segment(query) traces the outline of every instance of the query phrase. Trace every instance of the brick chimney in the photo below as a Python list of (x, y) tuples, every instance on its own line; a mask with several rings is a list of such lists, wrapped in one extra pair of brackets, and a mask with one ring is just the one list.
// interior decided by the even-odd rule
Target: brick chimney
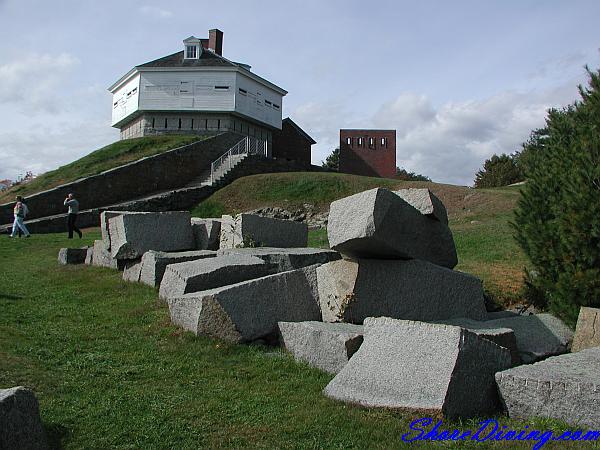
[(208, 48), (218, 55), (222, 55), (223, 32), (217, 29), (210, 29), (209, 32), (209, 41)]

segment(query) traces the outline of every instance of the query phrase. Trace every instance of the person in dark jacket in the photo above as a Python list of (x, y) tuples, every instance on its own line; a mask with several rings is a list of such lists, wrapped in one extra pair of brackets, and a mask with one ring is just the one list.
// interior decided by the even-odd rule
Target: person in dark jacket
[(68, 236), (69, 240), (73, 238), (73, 232), (76, 232), (81, 239), (82, 233), (80, 229), (76, 225), (77, 216), (79, 212), (79, 203), (71, 192), (70, 192), (64, 202), (64, 206), (68, 206), (68, 216), (67, 220)]

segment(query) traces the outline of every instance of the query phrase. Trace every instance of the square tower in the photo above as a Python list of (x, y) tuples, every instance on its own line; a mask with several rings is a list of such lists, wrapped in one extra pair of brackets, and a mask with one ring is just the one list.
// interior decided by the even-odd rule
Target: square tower
[(339, 172), (359, 175), (392, 178), (396, 175), (396, 130), (340, 129), (340, 141)]

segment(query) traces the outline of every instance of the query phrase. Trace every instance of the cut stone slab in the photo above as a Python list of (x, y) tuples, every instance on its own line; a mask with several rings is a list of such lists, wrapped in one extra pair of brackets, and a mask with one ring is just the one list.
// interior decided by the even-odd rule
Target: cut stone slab
[(163, 278), (166, 269), (168, 265), (207, 258), (211, 258), (216, 256), (216, 251), (205, 250), (201, 250), (181, 252), (160, 252), (151, 250), (143, 254), (141, 261), (141, 268), (139, 281), (150, 286), (159, 286)]
[(25, 387), (20, 386), (8, 389), (0, 389), (0, 449), (38, 450), (49, 448), (40, 415), (38, 402), (33, 392)]
[(573, 340), (572, 351), (577, 352), (587, 348), (600, 347), (600, 309), (588, 307), (581, 307), (579, 314), (574, 338)]
[(502, 401), (505, 405), (510, 417), (522, 418), (547, 417), (564, 421), (572, 426), (593, 429), (600, 429), (600, 348), (591, 348), (574, 353), (551, 357), (535, 364), (519, 366), (496, 374), (496, 379)]
[(192, 217), (191, 220), (191, 224), (196, 246), (195, 248), (199, 250), (218, 250), (220, 242), (221, 219), (217, 219), (209, 218), (211, 219), (196, 218)]
[(205, 335), (235, 343), (254, 341), (277, 333), (277, 322), (320, 320), (320, 313), (316, 297), (316, 280), (315, 265), (304, 268), (276, 274), (210, 290), (185, 295), (168, 299), (169, 308), (172, 322), (177, 325), (198, 335)]
[(256, 257), (240, 255), (229, 255), (203, 259), (168, 265), (160, 285), (159, 294), (160, 298), (165, 299), (193, 292), (203, 291), (240, 282), (254, 278), (262, 277), (276, 272), (276, 267), (266, 263), (261, 259)]
[(489, 320), (481, 323), (480, 328), (508, 328), (513, 330), (515, 334), (517, 348), (521, 361), (526, 364), (541, 360), (550, 356), (558, 355), (567, 352), (571, 346), (573, 339), (573, 333), (571, 329), (559, 319), (550, 314), (544, 313), (525, 316), (508, 317), (503, 319)]
[(84, 263), (87, 265), (92, 265), (93, 263), (93, 246), (87, 248), (86, 255)]
[(447, 211), (440, 199), (436, 196), (427, 188), (411, 188), (394, 191), (393, 192), (415, 208), (422, 214), (448, 225), (448, 218)]
[(85, 262), (88, 250), (86, 246), (82, 248), (60, 248), (58, 255), (58, 260), (59, 264), (65, 265), (70, 264), (82, 264)]
[(100, 240), (95, 240), (94, 243), (92, 257), (92, 265), (96, 266), (109, 268), (117, 270), (122, 270), (124, 267), (124, 260), (119, 260), (112, 258), (109, 250), (107, 250), (104, 241)]
[(361, 259), (356, 261), (339, 260), (320, 266), (317, 270), (319, 297), (322, 311), (323, 321), (361, 324), (366, 317), (375, 316), (383, 316), (401, 319), (431, 321), (465, 317), (477, 320), (483, 320), (487, 318), (481, 281), (475, 277), (419, 260), (387, 260)]
[[(112, 218), (123, 214), (123, 211), (105, 211), (100, 213), (100, 217), (101, 239), (104, 243), (107, 250), (110, 250), (110, 239), (109, 220)], [(133, 212), (128, 212), (126, 213), (130, 214)]]
[(257, 257), (268, 263), (276, 265), (281, 272), (286, 271), (293, 270), (315, 264), (322, 264), (341, 259), (341, 255), (337, 252), (328, 249), (312, 248), (284, 248), (260, 247), (258, 248), (246, 248), (222, 249), (218, 251), (218, 255), (228, 255), (237, 254)]
[(520, 364), (521, 360), (518, 350), (515, 334), (513, 330), (505, 327), (501, 328), (497, 328), (487, 327), (485, 322), (462, 318), (450, 319), (438, 322), (449, 325), (459, 326), (472, 332), (483, 338), (491, 341), (509, 350), (511, 355), (511, 362), (513, 366)]
[(287, 350), (294, 355), (295, 359), (303, 361), (312, 366), (332, 374), (338, 373), (347, 363), (350, 358), (359, 348), (363, 340), (363, 327), (359, 325), (340, 323), (328, 323), (313, 321), (303, 322), (279, 322), (280, 341)]
[(325, 388), (324, 394), (331, 398), (364, 406), (406, 409), (428, 414), (440, 414), (451, 419), (480, 416), (494, 412), (501, 408), (494, 378), (495, 373), (510, 367), (510, 354), (508, 350), (478, 336), (470, 331), (456, 326), (381, 318), (366, 318), (363, 343), (347, 364)]
[(418, 210), (391, 191), (381, 188), (376, 188), (335, 201), (331, 203), (327, 230), (330, 247), (346, 256), (354, 258), (403, 259), (420, 259), (451, 269), (457, 265), (457, 255), (451, 231), (446, 224), (422, 215)]
[(135, 214), (124, 213), (109, 219), (109, 226), (111, 257), (118, 259), (140, 259), (147, 250), (172, 251), (191, 250), (194, 246), (194, 239), (192, 233), (190, 213), (185, 211), (176, 212), (150, 212)]
[(140, 274), (142, 266), (142, 262), (141, 258), (133, 260), (124, 260), (123, 279), (124, 281), (135, 282), (139, 282), (140, 278)]
[(240, 214), (234, 217), (225, 215), (222, 218), (220, 244), (221, 249), (241, 247), (245, 246), (262, 247), (278, 247), (285, 248), (306, 247), (308, 240), (308, 228), (306, 224), (299, 222), (288, 220), (283, 220), (264, 217), (253, 214)]

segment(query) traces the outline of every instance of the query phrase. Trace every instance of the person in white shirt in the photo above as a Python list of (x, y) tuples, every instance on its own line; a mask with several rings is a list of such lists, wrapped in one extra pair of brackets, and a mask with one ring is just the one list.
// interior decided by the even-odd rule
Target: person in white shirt
[(23, 200), (22, 196), (17, 196), (17, 201), (13, 210), (14, 215), (14, 219), (11, 236), (9, 237), (13, 238), (17, 236), (17, 232), (18, 230), (22, 231), (26, 238), (30, 238), (30, 234), (24, 223), (24, 219), (28, 213), (28, 209)]
[(74, 231), (78, 234), (80, 239), (82, 237), (82, 233), (80, 229), (76, 225), (77, 216), (79, 211), (79, 202), (75, 199), (73, 194), (69, 193), (63, 204), (68, 207), (68, 217), (67, 222), (68, 234), (68, 238), (71, 239), (73, 238), (73, 233)]

